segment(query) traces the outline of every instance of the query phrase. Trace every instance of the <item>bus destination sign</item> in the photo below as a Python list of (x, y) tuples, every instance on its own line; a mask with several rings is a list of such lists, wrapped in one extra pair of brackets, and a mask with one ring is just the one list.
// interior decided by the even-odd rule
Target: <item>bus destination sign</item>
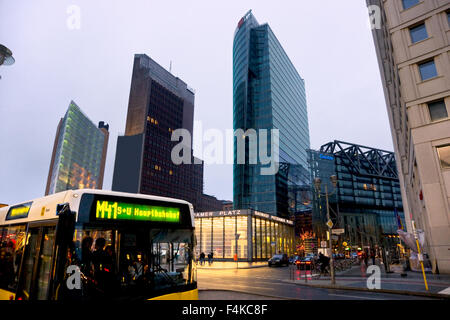
[(96, 203), (96, 218), (106, 220), (127, 220), (142, 221), (165, 222), (176, 223), (180, 222), (180, 209), (178, 208), (158, 206), (145, 205), (120, 202), (115, 202), (98, 200)]
[(7, 220), (12, 220), (16, 219), (27, 218), (32, 204), (32, 202), (28, 202), (28, 203), (18, 205), (10, 207), (7, 214), (6, 219)]

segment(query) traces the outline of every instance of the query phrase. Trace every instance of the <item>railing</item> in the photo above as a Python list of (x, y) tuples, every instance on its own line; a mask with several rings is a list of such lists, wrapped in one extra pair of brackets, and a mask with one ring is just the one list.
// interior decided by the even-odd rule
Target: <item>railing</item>
[[(290, 280), (304, 280), (306, 284), (309, 280), (318, 279), (322, 276), (330, 276), (330, 270), (329, 264), (322, 273), (321, 267), (321, 263), (313, 260), (311, 261), (302, 261), (297, 263), (290, 266), (289, 274)], [(358, 260), (353, 258), (348, 258), (344, 259), (340, 259), (334, 260), (334, 266), (335, 272), (339, 273), (350, 269), (359, 262)]]

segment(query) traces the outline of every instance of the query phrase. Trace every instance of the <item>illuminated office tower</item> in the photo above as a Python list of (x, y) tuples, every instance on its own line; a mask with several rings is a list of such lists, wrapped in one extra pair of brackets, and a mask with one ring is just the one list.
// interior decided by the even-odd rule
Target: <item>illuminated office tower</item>
[(367, 0), (375, 24), (372, 32), (380, 70), (399, 173), (407, 229), (412, 232), (412, 219), (418, 228), (424, 230), (425, 238), (423, 251), (429, 255), (434, 271), (450, 273), (450, 91), (450, 65), (449, 54), (450, 44), (449, 40), (450, 28), (450, 2), (446, 0)]
[[(233, 53), (233, 126), (235, 130), (241, 129), (245, 132), (254, 128), (258, 133), (262, 129), (279, 129), (279, 169), (277, 174), (269, 175), (261, 175), (261, 167), (268, 167), (258, 160), (258, 164), (250, 164), (249, 157), (249, 142), (246, 146), (245, 164), (239, 164), (236, 160), (237, 141), (235, 141), (234, 149), (235, 158), (233, 184), (233, 204), (235, 209), (252, 209), (280, 216), (287, 216), (289, 212), (289, 203), (288, 194), (293, 185), (308, 184), (309, 178), (306, 149), (310, 146), (305, 87), (304, 81), (301, 77), (268, 24), (259, 24), (250, 10), (239, 22), (234, 34)], [(271, 149), (271, 143), (268, 137), (267, 151)]]
[(52, 155), (45, 194), (47, 195), (71, 189), (81, 189), (85, 188), (94, 189), (102, 189), (109, 133), (109, 125), (101, 121), (97, 127), (80, 109), (72, 100), (64, 117), (60, 121), (58, 125)]
[(134, 61), (126, 124), (125, 135), (118, 137), (112, 188), (115, 191), (149, 194), (186, 200), (193, 204), (195, 211), (220, 210), (223, 204), (215, 198), (203, 194), (203, 162), (199, 159), (194, 160), (192, 149), (192, 141), (185, 146), (191, 151), (191, 164), (176, 164), (172, 162), (171, 155), (172, 149), (179, 141), (171, 141), (172, 132), (177, 129), (185, 129), (189, 131), (192, 138), (193, 128), (195, 92), (185, 82), (171, 73), (145, 54), (135, 54)]

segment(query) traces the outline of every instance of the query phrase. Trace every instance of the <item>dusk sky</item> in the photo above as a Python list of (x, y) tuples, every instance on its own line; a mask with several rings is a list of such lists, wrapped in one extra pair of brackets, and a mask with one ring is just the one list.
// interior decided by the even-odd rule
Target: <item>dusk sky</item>
[[(339, 1), (329, 0), (320, 1), (300, 0), (278, 1), (255, 0), (225, 1), (197, 0), (193, 1), (109, 0), (59, 1), (52, 0), (14, 1), (0, 0), (0, 43), (10, 48), (16, 60), (14, 66), (0, 66), (0, 203), (15, 203), (43, 196), (45, 188), (57, 125), (72, 99), (93, 122), (104, 121), (110, 124), (110, 137), (105, 174), (104, 189), (111, 189), (117, 137), (125, 131), (125, 126), (134, 53), (145, 53), (168, 70), (172, 60), (172, 73), (196, 90), (195, 121), (202, 121), (204, 129), (212, 128), (224, 131), (233, 127), (232, 56), (233, 33), (241, 17), (251, 8), (259, 23), (268, 23), (300, 74), (305, 79), (311, 143), (313, 149), (335, 139), (393, 151), (392, 141), (377, 61), (368, 21), (368, 13), (364, 0)], [(205, 165), (204, 191), (221, 199), (233, 200), (232, 165)], [(70, 16), (68, 9), (73, 4), (80, 9), (80, 29), (70, 29), (66, 23)]]

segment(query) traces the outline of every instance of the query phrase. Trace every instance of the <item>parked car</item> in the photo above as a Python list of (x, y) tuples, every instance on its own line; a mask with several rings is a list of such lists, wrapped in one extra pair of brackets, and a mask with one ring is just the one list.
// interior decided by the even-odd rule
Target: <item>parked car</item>
[(300, 259), (300, 256), (296, 255), (292, 256), (289, 258), (289, 264), (295, 264), (296, 261)]
[(287, 254), (275, 254), (273, 257), (268, 260), (268, 265), (269, 267), (274, 266), (284, 266), (282, 265), (288, 266), (289, 264), (289, 260)]

